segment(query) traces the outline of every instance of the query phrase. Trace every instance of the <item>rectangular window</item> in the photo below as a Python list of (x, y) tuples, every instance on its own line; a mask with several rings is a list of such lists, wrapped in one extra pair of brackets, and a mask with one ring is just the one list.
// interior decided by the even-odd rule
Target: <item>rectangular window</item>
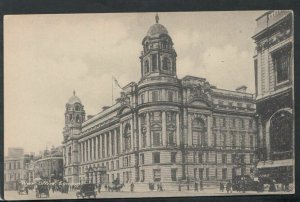
[(153, 134), (153, 145), (156, 146), (160, 146), (161, 144), (160, 145), (161, 141), (161, 132), (159, 131), (153, 131), (152, 136)]
[(141, 104), (145, 103), (144, 102), (144, 99), (145, 95), (143, 94), (141, 94)]
[(109, 162), (106, 162), (106, 169), (109, 170)]
[(160, 153), (158, 152), (154, 152), (153, 154), (152, 152), (153, 158), (153, 163), (160, 163)]
[(173, 102), (173, 92), (172, 91), (168, 91), (168, 100), (169, 102)]
[(215, 179), (218, 179), (218, 170), (219, 169), (215, 168)]
[(213, 117), (213, 126), (216, 127), (216, 117)]
[(140, 164), (143, 165), (144, 165), (144, 154), (140, 154)]
[(226, 118), (224, 116), (223, 121), (223, 127), (226, 127)]
[(252, 129), (253, 125), (253, 120), (249, 120), (249, 128)]
[(111, 161), (111, 170), (114, 170), (114, 161)]
[(116, 169), (119, 169), (119, 160), (116, 160)]
[(158, 101), (159, 101), (159, 92), (157, 91), (152, 91), (152, 100), (153, 102)]
[(199, 163), (203, 163), (203, 153), (199, 152), (198, 155), (198, 159)]
[(204, 169), (203, 168), (199, 168), (199, 179), (202, 180), (203, 180), (203, 175)]
[(177, 152), (171, 152), (171, 163), (176, 163), (176, 156)]
[(240, 142), (241, 140), (241, 146), (243, 150), (245, 147), (245, 134), (241, 134), (241, 138)]
[(236, 154), (232, 154), (231, 157), (232, 164), (234, 164), (236, 160)]
[(145, 170), (141, 170), (141, 176), (140, 181), (143, 182), (144, 182), (145, 178)]
[(175, 168), (171, 168), (171, 177), (172, 181), (176, 181), (177, 180), (176, 176), (177, 172), (177, 169)]
[(242, 108), (243, 104), (241, 103), (237, 103), (237, 106), (240, 108)]
[(227, 154), (222, 154), (222, 163), (225, 164), (226, 164), (227, 160)]
[(193, 152), (193, 162), (196, 163), (196, 157), (197, 153), (195, 152)]
[(251, 147), (255, 146), (253, 144), (253, 135), (250, 135), (249, 139), (250, 137), (250, 147)]
[(235, 149), (236, 147), (236, 136), (235, 132), (231, 132), (232, 142), (232, 148)]
[(225, 180), (227, 179), (227, 168), (222, 168), (222, 179)]
[(239, 120), (241, 121), (241, 128), (244, 129), (245, 128), (244, 121), (243, 119)]
[(153, 169), (153, 181), (156, 182), (160, 182), (161, 180), (161, 170), (159, 169)]
[(197, 168), (194, 168), (194, 179), (196, 179), (197, 175)]
[(206, 179), (209, 180), (209, 168), (206, 168)]
[(234, 117), (232, 120), (232, 128), (235, 128), (236, 126), (236, 121)]
[(243, 154), (241, 155), (240, 156), (240, 160), (243, 165), (245, 162), (245, 155)]
[(286, 81), (289, 80), (289, 71), (291, 63), (291, 54), (290, 50), (283, 49), (279, 51), (272, 55), (274, 64), (274, 68), (276, 73), (276, 83), (278, 84)]
[(152, 68), (153, 72), (156, 72), (157, 70), (157, 54), (153, 54), (152, 57)]

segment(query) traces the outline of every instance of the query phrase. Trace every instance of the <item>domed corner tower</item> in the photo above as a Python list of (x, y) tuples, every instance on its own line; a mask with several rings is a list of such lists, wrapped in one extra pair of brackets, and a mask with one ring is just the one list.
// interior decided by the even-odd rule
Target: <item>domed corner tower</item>
[(159, 17), (156, 13), (155, 21), (156, 19), (156, 23), (151, 26), (148, 31), (142, 42), (143, 50), (140, 57), (141, 63), (141, 80), (150, 77), (160, 76), (164, 75), (165, 76), (176, 77), (176, 60), (177, 54), (173, 47), (173, 43), (172, 39), (169, 35), (167, 29), (163, 25), (159, 24)]
[(78, 169), (79, 161), (79, 152), (78, 139), (81, 132), (81, 126), (85, 119), (85, 114), (84, 107), (82, 104), (80, 99), (76, 95), (74, 90), (72, 98), (71, 96), (66, 104), (65, 117), (65, 125), (63, 130), (63, 134), (64, 138), (63, 143), (64, 177), (71, 183), (75, 183), (79, 182), (79, 167)]

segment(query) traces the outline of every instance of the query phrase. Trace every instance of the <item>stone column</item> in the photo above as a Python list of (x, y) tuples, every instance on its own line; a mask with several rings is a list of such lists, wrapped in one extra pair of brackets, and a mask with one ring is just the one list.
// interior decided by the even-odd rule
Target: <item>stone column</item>
[(150, 126), (151, 128), (150, 123), (150, 116), (148, 111), (146, 114), (146, 123), (147, 127), (146, 131), (147, 129), (146, 134), (146, 145), (147, 147), (151, 147), (151, 135)]
[(120, 154), (123, 153), (123, 123), (120, 123), (120, 131), (119, 136), (120, 134)]
[(99, 158), (102, 159), (102, 134), (100, 134), (99, 137), (100, 146), (99, 147)]
[(138, 115), (139, 120), (138, 121), (138, 129), (139, 133), (138, 131), (139, 135), (139, 141), (138, 148), (141, 149), (142, 147), (142, 135), (141, 122), (140, 118)]
[(84, 151), (83, 142), (80, 143), (81, 151), (81, 163), (85, 161), (82, 160), (84, 159), (83, 154), (84, 156)]
[(131, 123), (131, 149), (133, 152), (134, 148), (134, 116), (132, 116)]
[(86, 161), (89, 161), (89, 154), (90, 150), (89, 139), (87, 139), (86, 142), (86, 146), (87, 156)]
[(98, 160), (98, 152), (99, 148), (98, 141), (98, 136), (96, 136), (95, 139), (96, 143), (96, 147), (95, 151), (97, 153), (95, 153), (96, 155), (95, 158), (96, 156), (95, 160)]
[(162, 143), (165, 147), (167, 144), (167, 139), (166, 135), (167, 137), (166, 122), (166, 111), (162, 111)]
[(212, 133), (212, 128), (211, 124), (212, 118), (209, 114), (207, 117), (207, 144), (208, 146), (212, 146), (212, 136), (213, 138)]
[(106, 133), (102, 134), (104, 135), (104, 153), (105, 159), (107, 156), (107, 139), (106, 141), (107, 137), (107, 134)]
[(109, 156), (113, 156), (114, 147), (113, 144), (114, 132), (112, 129), (110, 132), (109, 130), (110, 136), (110, 151), (111, 155)]
[(91, 145), (92, 143), (91, 152), (91, 159), (93, 162), (94, 158), (94, 138), (91, 138)]
[(106, 140), (107, 144), (107, 156), (111, 156), (111, 150), (110, 152), (111, 148), (111, 143), (110, 132), (107, 132), (107, 142)]
[(179, 116), (179, 112), (177, 112), (176, 117), (176, 142), (177, 146), (180, 146), (180, 125)]
[(115, 128), (114, 131), (114, 141), (115, 139), (114, 149), (115, 153), (114, 151), (116, 157), (117, 155), (117, 128)]
[(188, 145), (191, 146), (192, 146), (192, 116), (189, 114), (187, 115), (188, 119), (188, 128), (187, 135), (188, 137), (187, 136), (188, 140)]
[(270, 126), (270, 120), (266, 122), (265, 131), (265, 142), (266, 146), (265, 144), (267, 155), (267, 160), (270, 160), (271, 157), (270, 152), (270, 134), (269, 130)]

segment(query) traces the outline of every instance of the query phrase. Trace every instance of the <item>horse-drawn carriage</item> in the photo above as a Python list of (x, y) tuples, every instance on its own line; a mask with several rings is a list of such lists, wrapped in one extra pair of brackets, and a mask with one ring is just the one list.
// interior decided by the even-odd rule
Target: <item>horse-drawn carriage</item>
[(49, 186), (46, 184), (37, 184), (36, 187), (36, 196), (37, 198), (41, 198), (43, 194), (48, 198), (49, 196)]

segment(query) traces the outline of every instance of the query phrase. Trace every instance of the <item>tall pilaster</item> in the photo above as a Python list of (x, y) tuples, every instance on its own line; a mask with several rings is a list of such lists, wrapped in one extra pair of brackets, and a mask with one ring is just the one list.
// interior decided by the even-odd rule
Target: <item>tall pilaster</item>
[(133, 152), (134, 148), (134, 116), (132, 116), (131, 123), (131, 149)]
[(119, 132), (120, 136), (120, 153), (123, 153), (123, 123), (120, 123), (120, 134)]
[(167, 137), (166, 133), (167, 135), (166, 124), (166, 112), (164, 111), (162, 111), (162, 143), (165, 147), (167, 144), (166, 139), (167, 141), (166, 135)]
[(180, 125), (179, 116), (179, 112), (177, 112), (176, 117), (176, 143), (178, 147), (180, 144)]
[(150, 125), (150, 121), (149, 112), (147, 112), (146, 115), (146, 121), (147, 129), (146, 133), (147, 131), (146, 138), (147, 147), (151, 147), (151, 136)]
[(190, 114), (187, 115), (188, 121), (188, 132), (187, 130), (188, 145), (191, 146), (192, 144), (192, 118)]

